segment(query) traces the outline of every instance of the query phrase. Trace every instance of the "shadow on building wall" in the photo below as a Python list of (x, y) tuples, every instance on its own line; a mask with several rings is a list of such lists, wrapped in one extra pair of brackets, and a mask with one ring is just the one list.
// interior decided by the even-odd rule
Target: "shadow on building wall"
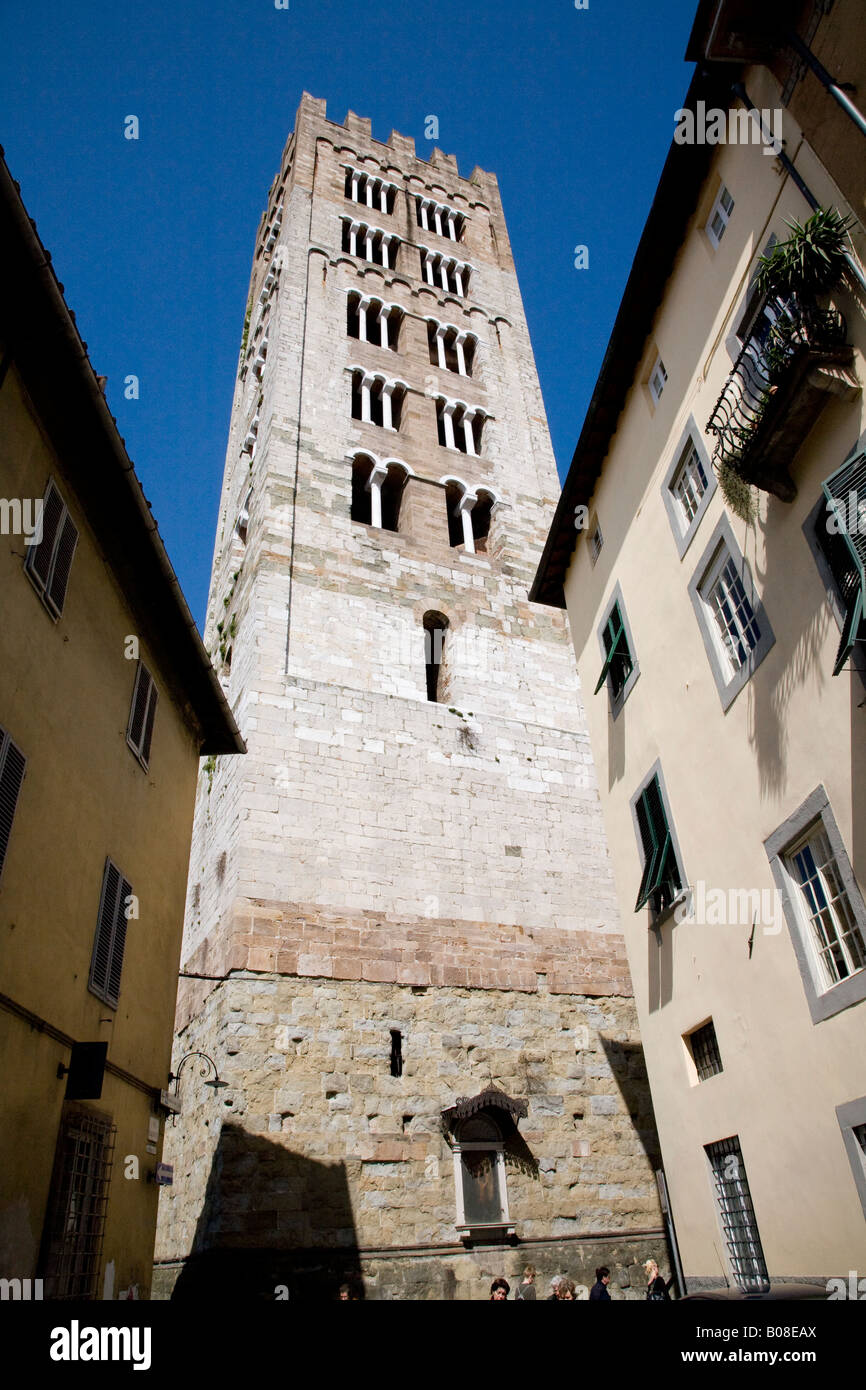
[(661, 1165), (660, 1148), (643, 1050), (640, 1043), (621, 1042), (598, 1034), (604, 1050), (605, 1056), (633, 1125), (635, 1133), (654, 1171)]
[(348, 1281), (356, 1298), (364, 1298), (364, 1289), (344, 1163), (325, 1164), (310, 1160), (261, 1135), (249, 1133), (237, 1124), (224, 1124), (214, 1157), (204, 1202), (197, 1225), (192, 1252), (177, 1281), (171, 1298), (178, 1301), (198, 1301), (215, 1299), (317, 1301), (337, 1299), (340, 1285)]

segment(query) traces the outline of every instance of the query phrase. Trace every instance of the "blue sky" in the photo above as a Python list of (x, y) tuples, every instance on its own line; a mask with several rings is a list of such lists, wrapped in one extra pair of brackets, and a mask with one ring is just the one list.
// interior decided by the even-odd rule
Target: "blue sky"
[[(273, 0), (87, 0), (86, 4), (5, 0), (0, 13), (0, 143), (57, 271), (97, 372), (108, 376), (108, 397), (195, 618), (203, 623), (227, 431), (255, 231), (302, 90), (327, 99), (329, 118), (342, 122), (348, 108), (372, 119), (374, 136), (386, 140), (392, 128), (414, 137), (420, 154), (433, 146), (423, 138), (425, 116), (438, 115), (441, 144), (467, 176), (477, 163), (498, 176), (560, 473), (567, 469), (691, 72), (682, 59), (697, 0), (592, 0), (580, 11), (571, 0), (454, 2), (450, 0), (289, 0), (289, 10), (276, 10)], [(140, 399), (126, 401), (122, 381), (130, 373), (140, 377)], [(140, 140), (123, 139), (124, 117), (139, 117)], [(575, 245), (589, 247), (589, 269), (574, 269)]]

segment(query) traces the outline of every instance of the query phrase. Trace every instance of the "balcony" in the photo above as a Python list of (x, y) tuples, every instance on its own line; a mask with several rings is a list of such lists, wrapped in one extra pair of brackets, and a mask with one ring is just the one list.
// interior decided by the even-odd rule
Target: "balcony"
[(788, 299), (769, 295), (762, 308), (756, 326), (744, 344), (706, 427), (717, 439), (713, 462), (717, 470), (728, 470), (745, 483), (751, 484), (790, 503), (797, 493), (787, 468), (832, 393), (850, 400), (860, 388), (850, 368), (854, 350), (846, 341), (847, 331), (844, 317), (833, 307), (821, 309), (792, 295)]

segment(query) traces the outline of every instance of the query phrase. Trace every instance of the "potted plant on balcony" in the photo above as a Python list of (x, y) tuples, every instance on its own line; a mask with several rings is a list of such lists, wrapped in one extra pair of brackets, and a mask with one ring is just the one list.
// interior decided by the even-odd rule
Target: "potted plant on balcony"
[(735, 514), (750, 522), (756, 513), (754, 485), (790, 501), (797, 491), (778, 459), (788, 452), (787, 442), (780, 444), (780, 421), (788, 421), (794, 431), (792, 400), (804, 396), (801, 379), (809, 362), (842, 360), (847, 332), (843, 316), (826, 301), (847, 270), (847, 234), (854, 221), (832, 208), (820, 208), (803, 224), (790, 220), (791, 236), (760, 259), (754, 285), (764, 304), (757, 321), (763, 330), (752, 329), (707, 428), (720, 437), (714, 460), (722, 492)]

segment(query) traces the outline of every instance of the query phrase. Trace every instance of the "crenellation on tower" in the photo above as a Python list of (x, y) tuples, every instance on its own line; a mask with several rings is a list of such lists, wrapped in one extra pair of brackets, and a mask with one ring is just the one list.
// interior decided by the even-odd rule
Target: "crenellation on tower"
[[(327, 120), (325, 104), (305, 95), (256, 241), (248, 322), (235, 391), (205, 636), (249, 749), (240, 769), (224, 758), (202, 769), (198, 790), (183, 961), (180, 999), (178, 1049), (208, 1051), (228, 1084), (216, 1112), (193, 1086), (174, 1134), (175, 1186), (165, 1198), (158, 1254), (181, 1293), (234, 1252), (261, 1297), (279, 1263), (294, 1290), (314, 1290), (351, 1267), (375, 1297), (407, 1296), (406, 1267), (386, 1251), (420, 1242), (427, 1296), (479, 1296), (482, 1268), (519, 1259), (519, 1240), (540, 1241), (548, 1259), (598, 1262), (587, 1232), (611, 1231), (607, 1262), (626, 1268), (637, 1230), (661, 1233), (651, 1153), (638, 1137), (652, 1122), (578, 682), (562, 616), (527, 599), (555, 500), (557, 472), (495, 178), (477, 169), (464, 181), (451, 155), (418, 160), (413, 143), (393, 134), (385, 147), (353, 112), (339, 129)], [(496, 1160), (498, 1217), (480, 1221), (472, 1145), (453, 1106), (494, 1082), (485, 1120)], [(575, 1060), (575, 1039), (591, 1035), (591, 1048), (618, 1061), (591, 1073)], [(406, 1070), (392, 1074), (390, 1029), (400, 1033)]]

